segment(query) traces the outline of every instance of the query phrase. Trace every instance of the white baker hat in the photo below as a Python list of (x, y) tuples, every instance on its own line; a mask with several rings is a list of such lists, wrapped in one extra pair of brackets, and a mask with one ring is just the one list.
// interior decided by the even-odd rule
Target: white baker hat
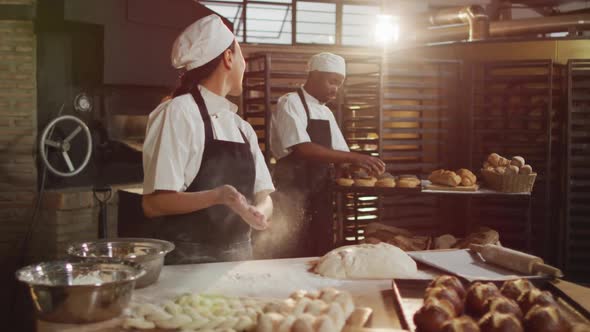
[(317, 71), (337, 73), (346, 76), (346, 66), (344, 58), (340, 56), (330, 53), (326, 52), (322, 52), (311, 57), (308, 63), (308, 71)]
[(214, 59), (221, 54), (234, 42), (235, 36), (223, 22), (219, 16), (212, 14), (198, 20), (189, 26), (178, 36), (173, 45), (172, 49), (171, 60), (173, 67), (178, 69), (183, 68), (190, 70), (201, 66)]

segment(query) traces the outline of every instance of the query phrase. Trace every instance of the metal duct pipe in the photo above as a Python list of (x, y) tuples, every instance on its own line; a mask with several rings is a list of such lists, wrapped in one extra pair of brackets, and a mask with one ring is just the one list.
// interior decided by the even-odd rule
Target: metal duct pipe
[[(494, 21), (489, 23), (489, 34), (491, 37), (510, 36), (522, 34), (543, 33), (566, 31), (570, 29), (577, 29), (581, 30), (590, 28), (590, 14), (577, 14), (575, 15), (566, 15), (526, 19), (505, 21)], [(436, 27), (414, 31), (414, 41), (419, 42), (454, 41), (469, 39), (470, 34), (470, 28), (468, 24), (461, 24), (448, 27)]]
[(449, 8), (440, 10), (431, 14), (428, 18), (428, 22), (432, 25), (445, 25), (461, 23), (465, 23), (469, 25), (468, 35), (469, 41), (481, 40), (486, 39), (489, 35), (489, 19), (483, 7), (478, 5), (471, 5), (473, 6)]

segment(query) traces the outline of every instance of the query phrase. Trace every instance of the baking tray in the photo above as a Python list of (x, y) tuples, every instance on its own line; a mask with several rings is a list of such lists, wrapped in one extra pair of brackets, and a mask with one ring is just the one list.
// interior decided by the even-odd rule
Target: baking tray
[[(413, 321), (413, 317), (415, 313), (423, 304), (423, 298), (425, 290), (430, 282), (430, 280), (409, 279), (397, 279), (392, 282), (392, 287), (394, 294), (394, 306), (402, 328), (412, 332), (417, 331)], [(590, 324), (590, 312), (556, 286), (551, 280), (543, 279), (530, 280), (538, 289), (550, 291), (556, 299), (560, 310), (564, 317), (569, 322)], [(488, 281), (495, 284), (500, 288), (503, 282), (501, 281)], [(469, 285), (469, 282), (463, 281), (464, 285)]]

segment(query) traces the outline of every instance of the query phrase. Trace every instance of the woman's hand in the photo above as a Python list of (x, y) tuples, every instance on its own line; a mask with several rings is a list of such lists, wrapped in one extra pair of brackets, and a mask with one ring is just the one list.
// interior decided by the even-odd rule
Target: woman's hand
[(231, 209), (253, 228), (257, 230), (265, 230), (268, 226), (268, 222), (267, 217), (263, 214), (255, 207), (249, 204), (244, 196), (240, 193), (231, 185), (224, 185), (213, 189), (216, 191), (218, 199), (218, 204), (222, 204), (227, 206)]

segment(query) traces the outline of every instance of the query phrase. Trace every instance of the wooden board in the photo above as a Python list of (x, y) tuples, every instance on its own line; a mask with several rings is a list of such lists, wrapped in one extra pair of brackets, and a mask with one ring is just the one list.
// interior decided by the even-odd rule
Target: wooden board
[(425, 187), (426, 190), (440, 191), (444, 191), (473, 192), (478, 191), (479, 187), (479, 184), (475, 184), (471, 186), (461, 186), (453, 187), (435, 184), (430, 183), (432, 184), (427, 184)]

